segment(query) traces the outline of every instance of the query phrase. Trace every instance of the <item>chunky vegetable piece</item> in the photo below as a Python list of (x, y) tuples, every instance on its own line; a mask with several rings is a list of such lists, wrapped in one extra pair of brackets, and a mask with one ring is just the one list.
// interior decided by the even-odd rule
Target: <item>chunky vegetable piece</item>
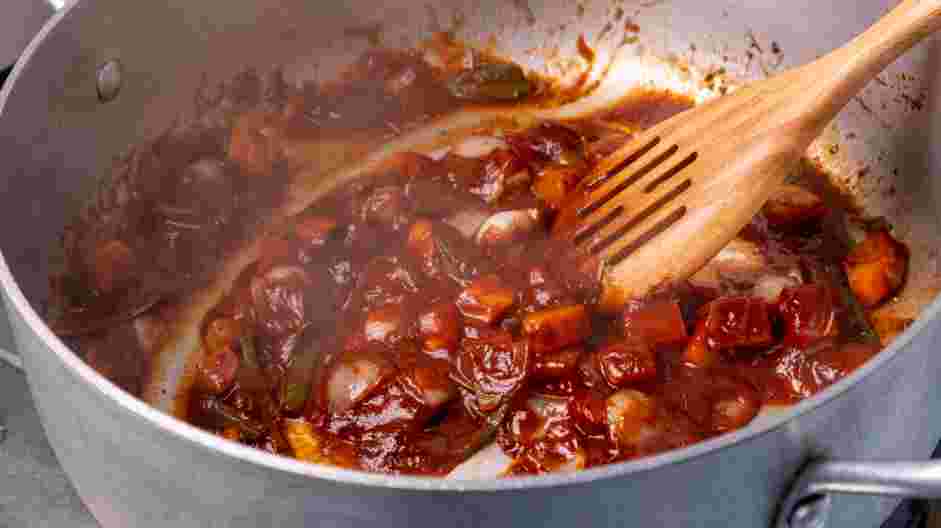
[(846, 258), (844, 264), (851, 289), (863, 306), (872, 307), (885, 301), (901, 287), (907, 270), (908, 258), (906, 249), (885, 229), (868, 232), (866, 239), (852, 249)]
[(661, 300), (645, 303), (631, 302), (625, 307), (621, 319), (624, 336), (644, 341), (653, 345), (666, 345), (686, 342), (688, 337), (685, 320), (684, 322), (680, 305), (677, 301)]
[[(861, 341), (869, 324), (842, 289), (838, 258), (811, 253), (824, 239), (822, 219), (830, 212), (819, 196), (795, 184), (781, 187), (755, 222), (684, 285), (629, 302), (615, 318), (595, 309), (598, 261), (572, 257), (547, 237), (553, 215), (592, 166), (591, 152), (610, 148), (593, 142), (627, 139), (629, 128), (588, 122), (570, 124), (541, 123), (529, 129), (465, 138), (446, 155), (399, 154), (384, 162), (371, 182), (328, 198), (325, 204), (301, 215), (288, 232), (271, 234), (263, 243), (262, 258), (205, 328), (200, 381), (204, 407), (192, 419), (232, 439), (290, 453), (299, 459), (378, 471), (441, 474), (460, 463), (493, 438), (513, 461), (507, 475), (569, 471), (676, 448), (747, 425), (766, 403), (790, 402), (812, 395), (841, 379), (878, 350)], [(874, 232), (844, 258), (849, 287), (867, 307), (879, 302), (898, 287), (906, 265), (904, 249), (885, 232)], [(495, 85), (486, 74), (451, 87), (476, 98)], [(284, 448), (271, 447), (272, 431), (283, 432)], [(233, 393), (252, 404), (245, 411), (231, 403)], [(267, 388), (275, 398), (259, 397)]]
[(529, 338), (530, 349), (536, 356), (556, 351), (565, 347), (580, 343), (590, 335), (591, 330), (588, 312), (583, 305), (573, 305), (546, 309), (527, 314), (522, 321), (522, 333)]
[(488, 275), (473, 282), (459, 295), (456, 304), (462, 315), (470, 321), (488, 324), (496, 322), (515, 302), (515, 292), (511, 289), (496, 275)]
[(785, 326), (785, 334), (784, 341), (802, 346), (806, 346), (826, 337), (835, 337), (839, 332), (833, 288), (825, 284), (813, 284), (791, 289), (784, 289), (780, 296), (777, 309)]
[[(788, 403), (810, 396), (849, 374), (877, 351), (864, 308), (883, 303), (901, 287), (907, 268), (907, 250), (884, 229), (873, 230), (847, 254), (828, 226), (833, 211), (818, 194), (800, 185), (782, 185), (754, 221), (691, 279), (629, 303), (616, 315), (601, 313), (596, 305), (603, 262), (550, 238), (553, 217), (601, 158), (627, 142), (633, 133), (692, 104), (665, 91), (640, 95), (603, 114), (565, 122), (516, 123), (506, 118), (497, 129), (480, 128), (431, 153), (399, 152), (378, 163), (375, 171), (331, 193), (292, 218), (265, 223), (289, 182), (349, 150), (366, 155), (358, 141), (374, 146), (462, 103), (515, 103), (546, 88), (516, 65), (502, 63), (439, 36), (421, 54), (370, 50), (335, 83), (292, 88), (277, 75), (244, 74), (231, 83), (191, 129), (176, 130), (125, 162), (119, 180), (64, 238), (69, 272), (52, 282), (66, 314), (106, 313), (142, 287), (171, 300), (195, 291), (237, 244), (258, 237), (259, 255), (202, 322), (199, 359), (187, 419), (227, 439), (306, 461), (379, 472), (444, 475), (494, 441), (512, 460), (507, 475), (578, 470), (677, 448), (748, 425), (766, 403)], [(158, 324), (140, 319), (76, 341), (89, 363), (133, 391), (147, 370), (146, 344), (163, 338)], [(879, 321), (882, 338), (904, 326)]]

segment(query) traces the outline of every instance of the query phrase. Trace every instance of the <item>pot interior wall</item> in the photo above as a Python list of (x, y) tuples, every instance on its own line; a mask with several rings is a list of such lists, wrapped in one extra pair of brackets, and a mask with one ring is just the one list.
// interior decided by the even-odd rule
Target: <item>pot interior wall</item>
[[(281, 63), (292, 80), (329, 78), (376, 39), (390, 46), (409, 46), (437, 31), (447, 31), (546, 74), (575, 79), (583, 70), (576, 44), (581, 35), (600, 55), (593, 74), (600, 75), (609, 59), (653, 56), (667, 59), (694, 84), (707, 73), (723, 70), (728, 78), (755, 79), (808, 60), (850, 39), (893, 3), (887, 0), (846, 3), (799, 0), (782, 5), (772, 0), (581, 1), (457, 0), (429, 4), (405, 1), (385, 2), (230, 1), (225, 3), (173, 0), (140, 4), (111, 0), (80, 2), (49, 35), (22, 70), (0, 115), (0, 147), (6, 168), (0, 175), (5, 191), (0, 200), (0, 247), (26, 296), (40, 312), (47, 293), (47, 278), (59, 233), (116, 154), (162, 130), (192, 107), (193, 95), (201, 85), (211, 86), (248, 66), (264, 70)], [(934, 174), (941, 171), (941, 118), (933, 119), (941, 101), (938, 77), (939, 48), (935, 39), (919, 47), (895, 65), (848, 107), (810, 152), (842, 178), (835, 183), (853, 192), (872, 214), (887, 216), (913, 251), (908, 287), (888, 309), (912, 318), (939, 290), (937, 197), (941, 196)], [(117, 100), (99, 103), (95, 86), (96, 67), (113, 58), (122, 62), (124, 83)], [(640, 70), (633, 84), (657, 81)], [(632, 86), (613, 86), (627, 93)]]

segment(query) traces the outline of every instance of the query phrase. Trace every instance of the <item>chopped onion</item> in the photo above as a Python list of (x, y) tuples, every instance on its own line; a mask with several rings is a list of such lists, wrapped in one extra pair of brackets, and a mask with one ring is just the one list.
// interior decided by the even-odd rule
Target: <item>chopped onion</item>
[(630, 389), (622, 389), (607, 398), (607, 418), (611, 436), (623, 446), (635, 446), (654, 433), (653, 424), (649, 422), (654, 418), (656, 402), (653, 398), (639, 391)]
[(331, 411), (338, 413), (346, 411), (370, 394), (383, 380), (388, 373), (384, 366), (370, 358), (364, 357), (340, 362), (336, 364), (328, 378), (326, 388), (328, 403)]
[(494, 442), (457, 466), (448, 474), (447, 478), (462, 480), (472, 480), (497, 478), (503, 476), (512, 464), (512, 459), (506, 455), (500, 446)]
[(731, 241), (709, 262), (689, 279), (690, 283), (701, 288), (720, 289), (723, 279), (733, 278), (740, 282), (746, 282), (751, 283), (754, 277), (766, 270), (769, 264), (768, 259), (757, 244), (737, 237)]
[(776, 303), (783, 289), (796, 287), (801, 285), (802, 281), (798, 271), (794, 270), (786, 274), (772, 275), (766, 275), (761, 277), (756, 281), (752, 291), (753, 295), (761, 298), (770, 303)]
[(475, 235), (475, 242), (482, 246), (495, 246), (507, 244), (517, 241), (529, 234), (539, 225), (541, 218), (541, 212), (537, 209), (521, 209), (499, 212), (488, 217), (480, 226)]

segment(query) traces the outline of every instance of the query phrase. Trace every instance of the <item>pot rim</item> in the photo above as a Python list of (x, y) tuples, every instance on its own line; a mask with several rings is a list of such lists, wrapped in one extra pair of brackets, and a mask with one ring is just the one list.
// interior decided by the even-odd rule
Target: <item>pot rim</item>
[[(165, 433), (195, 444), (208, 452), (221, 453), (237, 460), (300, 476), (334, 481), (343, 484), (403, 490), (442, 492), (492, 492), (586, 484), (597, 480), (641, 474), (665, 466), (692, 461), (711, 453), (751, 441), (785, 427), (793, 420), (832, 402), (897, 357), (915, 336), (941, 317), (941, 295), (925, 307), (919, 317), (887, 347), (851, 374), (823, 391), (788, 407), (765, 420), (756, 420), (744, 428), (682, 448), (643, 458), (586, 469), (571, 473), (478, 480), (449, 479), (440, 477), (395, 476), (309, 463), (269, 453), (224, 439), (162, 412), (113, 384), (87, 364), (53, 333), (26, 298), (12, 274), (5, 257), (0, 250), (0, 284), (9, 301), (8, 307), (16, 310), (43, 345), (54, 353), (71, 373), (135, 417), (151, 424)], [(77, 0), (55, 14), (43, 27), (23, 52), (0, 92), (0, 121), (7, 102), (22, 72), (49, 33), (79, 4), (86, 4), (87, 0)]]

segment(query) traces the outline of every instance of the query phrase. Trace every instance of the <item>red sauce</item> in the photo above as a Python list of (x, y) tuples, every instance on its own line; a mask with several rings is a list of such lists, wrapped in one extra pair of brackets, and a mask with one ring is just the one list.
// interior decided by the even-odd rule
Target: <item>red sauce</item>
[[(193, 423), (231, 439), (288, 456), (380, 472), (444, 475), (493, 440), (514, 460), (510, 474), (568, 470), (629, 459), (683, 446), (747, 425), (765, 404), (797, 402), (842, 378), (879, 350), (852, 295), (864, 290), (876, 297), (898, 286), (900, 249), (886, 232), (853, 258), (828, 219), (840, 213), (803, 187), (787, 188), (743, 231), (738, 243), (744, 256), (730, 264), (713, 263), (697, 276), (631, 304), (614, 317), (596, 311), (595, 262), (571, 255), (566, 244), (549, 237), (555, 213), (595, 163), (629, 138), (629, 130), (647, 127), (691, 105), (690, 100), (665, 92), (650, 92), (601, 115), (566, 123), (539, 123), (526, 130), (501, 131), (506, 146), (475, 160), (450, 154), (437, 161), (416, 152), (394, 156), (375, 174), (320, 200), (278, 232), (264, 235), (262, 254), (203, 323), (203, 355), (187, 418)], [(253, 235), (251, 227), (264, 208), (246, 198), (262, 187), (270, 190), (262, 203), (275, 204), (279, 168), (277, 122), (286, 115), (287, 134), (342, 134), (354, 129), (404, 128), (456, 106), (466, 94), (519, 95), (519, 78), (512, 74), (490, 86), (448, 91), (440, 73), (413, 56), (382, 52), (364, 56), (341, 85), (285, 96), (274, 114), (263, 101), (235, 115), (228, 149), (210, 152), (223, 160), (231, 204), (224, 216), (199, 217), (193, 241), (217, 234), (212, 255), (191, 243), (169, 267), (150, 269), (153, 236), (131, 237), (154, 223), (166, 186), (160, 186), (113, 230), (76, 229), (71, 250), (80, 271), (60, 280), (96, 283), (93, 297), (73, 301), (71, 306), (89, 310), (161, 273), (187, 278), (165, 286), (174, 295), (189, 290), (235, 240)], [(500, 68), (461, 74), (464, 82), (492, 82)], [(457, 229), (475, 217), (492, 219), (491, 231)], [(844, 266), (858, 282), (848, 288)], [(181, 180), (165, 175), (177, 193)], [(513, 220), (507, 230), (498, 213)], [(108, 280), (94, 282), (106, 268)]]

